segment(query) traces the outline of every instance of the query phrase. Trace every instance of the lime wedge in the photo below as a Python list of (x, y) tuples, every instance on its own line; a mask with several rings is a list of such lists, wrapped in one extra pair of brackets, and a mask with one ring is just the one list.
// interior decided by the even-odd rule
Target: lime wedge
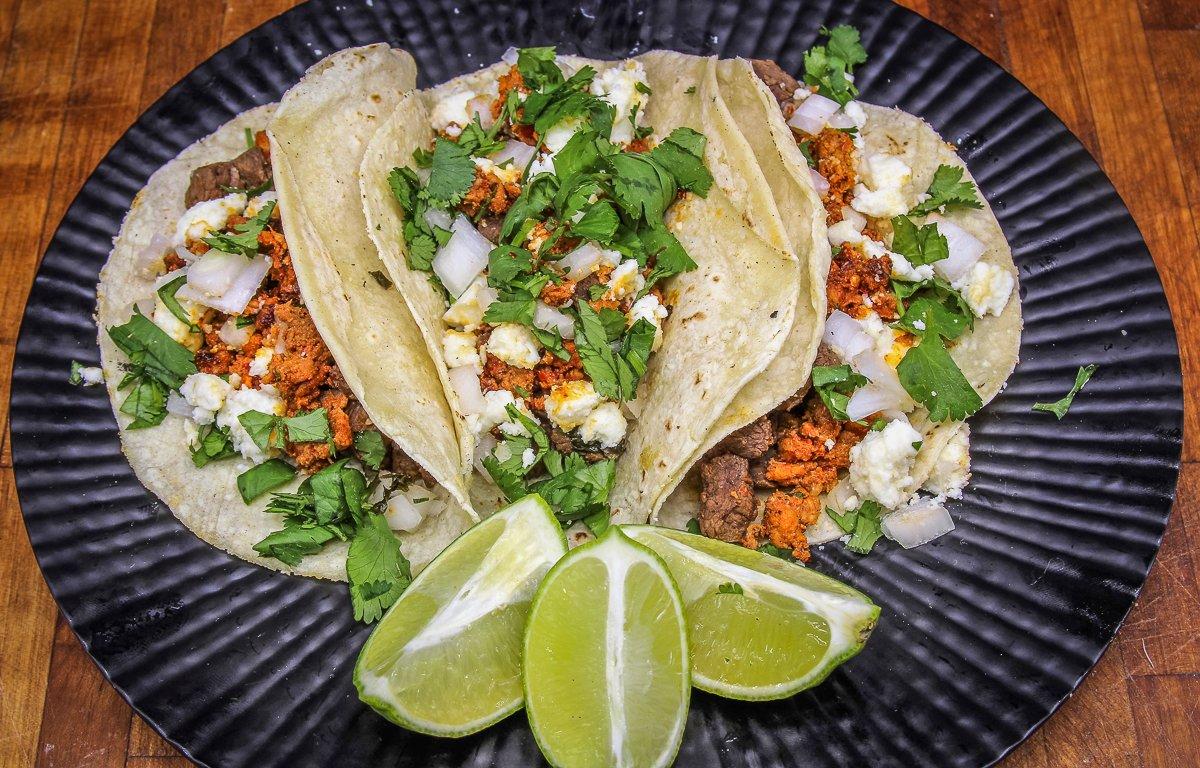
[(521, 708), (523, 697), (521, 682), (521, 640), (532, 597), (543, 576), (567, 550), (563, 530), (541, 497), (534, 495), (523, 498), (474, 526), (445, 549), (420, 573), (371, 634), (358, 659), (353, 677), (361, 699), (389, 720), (408, 729), (439, 736), (463, 736), (488, 727)]
[(597, 540), (574, 549), (550, 571), (534, 599), (525, 636), (525, 696), (530, 727), (547, 761), (560, 768), (651, 767), (670, 765), (679, 748), (688, 709), (690, 689), (686, 632), (679, 594), (664, 563), (651, 550), (628, 539), (615, 525)]
[(641, 525), (624, 527), (624, 532), (660, 555), (679, 586), (686, 611), (691, 650), (692, 680), (696, 687), (724, 697), (747, 700), (767, 700), (787, 697), (822, 682), (837, 666), (860, 652), (878, 618), (880, 610), (866, 595), (823, 574), (750, 549), (673, 529)]

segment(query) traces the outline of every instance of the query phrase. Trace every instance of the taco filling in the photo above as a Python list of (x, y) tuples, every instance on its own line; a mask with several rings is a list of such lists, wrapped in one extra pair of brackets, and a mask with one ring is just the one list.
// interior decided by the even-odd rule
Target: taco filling
[[(106, 329), (110, 337), (129, 358), (119, 389), (129, 389), (118, 409), (133, 419), (127, 429), (151, 429), (171, 416), (181, 419), (194, 466), (200, 468), (217, 461), (233, 461), (247, 468), (236, 477), (237, 489), (246, 505), (302, 475), (310, 478), (293, 493), (277, 493), (266, 510), (283, 515), (285, 527), (257, 543), (255, 551), (293, 566), (331, 541), (351, 539), (362, 520), (351, 519), (349, 496), (361, 492), (394, 530), (411, 531), (445, 507), (444, 493), (428, 474), (377, 429), (342, 377), (339, 368), (317, 330), (299, 290), (272, 185), (269, 145), (263, 132), (247, 133), (249, 148), (235, 159), (195, 168), (184, 201), (189, 206), (170, 235), (158, 234), (143, 255), (143, 269), (157, 276), (155, 293), (136, 303), (129, 322)], [(347, 509), (318, 509), (327, 504)]]
[(598, 533), (608, 524), (608, 498), (646, 363), (662, 343), (662, 326), (673, 304), (663, 280), (697, 267), (666, 222), (671, 204), (687, 195), (706, 195), (713, 181), (704, 163), (705, 136), (681, 127), (656, 143), (641, 118), (652, 95), (642, 63), (630, 59), (603, 71), (558, 60), (552, 47), (511, 51), (495, 80), (442, 94), (429, 111), (436, 138), (430, 146), (418, 149), (409, 165), (393, 169), (387, 181), (403, 211), (408, 268), (424, 272), (445, 298), (441, 347), (450, 382), (475, 447), (475, 465), (488, 474), (510, 501), (532, 492), (542, 493), (564, 524), (582, 520)]
[[(1014, 292), (1015, 278), (1003, 265), (981, 259), (986, 245), (943, 214), (985, 207), (962, 167), (939, 165), (925, 193), (906, 193), (914, 172), (893, 145), (869, 146), (864, 139), (881, 109), (854, 101), (853, 67), (867, 60), (855, 29), (844, 26), (831, 30), (831, 44), (808, 51), (804, 85), (771, 61), (755, 60), (752, 67), (777, 101), (810, 168), (811, 177), (826, 209), (832, 260), (826, 284), (828, 314), (823, 342), (812, 372), (811, 384), (776, 410), (734, 433), (708, 453), (699, 466), (700, 503), (695, 525), (705, 535), (807, 562), (809, 558), (809, 527), (824, 522), (822, 541), (843, 536), (852, 550), (866, 553), (882, 534), (882, 518), (902, 508), (928, 530), (949, 521), (940, 502), (961, 495), (970, 475), (965, 420), (983, 406), (983, 400), (950, 354), (981, 318), (1001, 315)], [(922, 445), (936, 425), (957, 425), (925, 472), (916, 470)]]

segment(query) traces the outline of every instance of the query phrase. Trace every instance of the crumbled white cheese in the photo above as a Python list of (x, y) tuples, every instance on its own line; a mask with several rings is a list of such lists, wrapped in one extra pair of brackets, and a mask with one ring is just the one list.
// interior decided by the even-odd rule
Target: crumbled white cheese
[(199, 350), (203, 339), (200, 333), (192, 331), (192, 325), (199, 323), (205, 309), (197, 304), (186, 299), (176, 297), (180, 305), (191, 320), (190, 324), (182, 321), (173, 314), (156, 294), (154, 298), (155, 303), (151, 316), (151, 320), (172, 339), (194, 352)]
[(607, 282), (608, 289), (604, 298), (614, 299), (618, 301), (635, 296), (645, 287), (645, 279), (641, 272), (637, 261), (633, 259), (627, 259), (614, 269)]
[(229, 391), (224, 405), (216, 415), (216, 424), (229, 432), (233, 447), (246, 459), (257, 464), (266, 460), (275, 450), (262, 451), (255, 443), (238, 419), (240, 415), (249, 411), (256, 411), (268, 414), (284, 415), (284, 404), (274, 386), (266, 385), (259, 389), (242, 388)]
[(513, 323), (502, 323), (494, 328), (487, 342), (487, 352), (508, 364), (519, 368), (530, 369), (534, 368), (541, 358), (541, 348), (536, 338), (526, 326)]
[(250, 199), (245, 208), (244, 215), (248, 218), (252, 218), (258, 215), (268, 202), (278, 202), (278, 197), (276, 191), (266, 191)]
[(655, 335), (651, 351), (657, 351), (661, 344), (663, 336), (662, 323), (668, 315), (668, 310), (660, 302), (656, 294), (650, 293), (635, 302), (631, 307), (628, 314), (628, 323), (630, 327), (640, 319), (645, 319), (655, 327)]
[(640, 124), (648, 97), (646, 73), (641, 61), (625, 60), (616, 66), (602, 72), (593, 79), (590, 88), (592, 94), (600, 97), (615, 106), (615, 118), (610, 136), (611, 142), (623, 144), (631, 142), (634, 138), (635, 123), (630, 119), (636, 106), (636, 118)]
[(934, 278), (934, 266), (930, 264), (914, 266), (902, 255), (892, 252), (888, 252), (892, 267), (892, 275), (902, 279), (915, 282)]
[(473, 115), (470, 109), (470, 102), (477, 98), (476, 92), (468, 89), (455, 91), (443, 97), (435, 104), (430, 116), (431, 125), (435, 131), (454, 137), (461, 135), (462, 129), (471, 123)]
[(864, 127), (867, 121), (867, 114), (861, 105), (855, 101), (849, 101), (842, 108), (842, 112), (853, 122), (856, 128), (861, 129)]
[(859, 321), (861, 326), (872, 339), (878, 356), (886, 359), (892, 352), (895, 346), (897, 335), (895, 331), (885, 323), (879, 315), (872, 311)]
[(177, 224), (173, 244), (183, 245), (189, 242), (199, 240), (212, 232), (217, 232), (225, 227), (230, 216), (241, 214), (247, 206), (246, 194), (241, 193), (232, 193), (218, 199), (199, 202), (188, 209), (180, 218)]
[(911, 168), (899, 158), (884, 154), (874, 154), (867, 157), (859, 168), (862, 181), (855, 186), (853, 199), (850, 205), (858, 212), (875, 218), (888, 219), (906, 212), (909, 208), (902, 189), (912, 178)]
[(477, 433), (482, 434), (498, 426), (504, 434), (512, 435), (529, 436), (528, 432), (518, 420), (510, 418), (506, 407), (512, 405), (522, 414), (532, 419), (536, 419), (523, 399), (517, 398), (510, 392), (506, 390), (496, 390), (484, 393), (484, 411), (480, 413), (475, 421), (474, 428)]
[(939, 453), (932, 470), (922, 487), (939, 497), (960, 498), (970, 478), (969, 428), (964, 424)]
[(863, 496), (873, 498), (886, 508), (893, 509), (904, 503), (914, 491), (912, 473), (918, 449), (914, 445), (922, 440), (920, 435), (905, 419), (896, 419), (888, 424), (883, 430), (868, 432), (861, 442), (851, 449), (850, 480), (855, 490)]
[(191, 419), (198, 424), (203, 425), (211, 424), (217, 412), (222, 409), (232, 388), (226, 381), (217, 376), (205, 373), (196, 373), (188, 376), (180, 387), (180, 394), (188, 406), (192, 408)]
[(519, 183), (524, 168), (519, 167), (514, 163), (509, 163), (506, 165), (498, 165), (488, 158), (484, 157), (477, 157), (472, 159), (477, 168), (487, 175), (491, 175), (501, 182), (506, 184)]
[(592, 411), (600, 405), (602, 398), (596, 391), (592, 383), (588, 381), (570, 381), (553, 387), (549, 396), (545, 398), (546, 413), (550, 420), (562, 430), (569, 431), (581, 425)]
[(86, 367), (81, 367), (77, 369), (80, 385), (85, 386), (96, 386), (104, 383), (105, 379), (103, 369), (95, 366), (90, 366)]
[(248, 372), (251, 376), (258, 377), (262, 377), (268, 372), (270, 363), (274, 355), (273, 348), (264, 346), (259, 348), (255, 353), (254, 357), (248, 368)]
[(443, 321), (450, 325), (466, 331), (473, 331), (479, 326), (487, 309), (498, 297), (496, 290), (487, 285), (486, 278), (482, 276), (476, 278), (443, 314)]
[(981, 260), (975, 263), (970, 270), (951, 285), (961, 293), (974, 313), (980, 318), (990, 314), (1000, 315), (1006, 305), (1014, 287), (1014, 279), (1011, 273), (1004, 267)]
[(443, 337), (443, 351), (447, 368), (453, 368), (469, 366), (481, 371), (482, 366), (476, 342), (476, 335), (472, 332), (463, 332), (450, 329), (446, 331)]
[(590, 444), (596, 444), (603, 448), (615, 448), (624, 437), (627, 429), (627, 422), (618, 405), (614, 402), (609, 401), (603, 403), (594, 409), (584, 420), (578, 429), (578, 434), (583, 441)]
[(530, 448), (526, 448), (522, 453), (521, 459), (523, 468), (527, 469), (533, 465), (536, 460), (536, 453), (532, 447)]

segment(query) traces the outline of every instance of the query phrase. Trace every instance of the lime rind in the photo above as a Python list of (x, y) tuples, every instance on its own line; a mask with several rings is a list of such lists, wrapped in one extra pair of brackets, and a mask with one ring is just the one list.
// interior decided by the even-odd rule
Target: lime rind
[(837, 667), (858, 653), (878, 620), (880, 609), (864, 594), (827, 576), (742, 547), (675, 530), (649, 526), (624, 526), (629, 535), (659, 553), (679, 584), (690, 619), (695, 619), (691, 610), (702, 597), (712, 594), (724, 583), (736, 583), (748, 598), (777, 602), (781, 597), (826, 620), (830, 634), (827, 647), (818, 662), (794, 678), (771, 685), (741, 685), (705, 674), (702, 663), (692, 662), (692, 681), (696, 687), (723, 697), (752, 701), (781, 699), (818, 685)]
[[(690, 701), (691, 677), (691, 662), (688, 650), (687, 625), (678, 586), (669, 568), (653, 550), (625, 535), (618, 526), (613, 526), (598, 539), (575, 548), (550, 569), (534, 597), (525, 636), (524, 657), (528, 661), (538, 639), (538, 611), (550, 597), (557, 581), (569, 569), (588, 559), (600, 560), (608, 571), (610, 591), (615, 582), (605, 556), (618, 547), (636, 555), (638, 561), (650, 567), (666, 588), (679, 630), (678, 637), (682, 652), (679, 656), (680, 670), (679, 704), (671, 732), (662, 742), (663, 748), (654, 759), (644, 764), (646, 768), (659, 768), (671, 765), (681, 747)], [(529, 702), (536, 702), (527, 661), (524, 671), (524, 688), (527, 705), (526, 715), (536, 742), (547, 761), (557, 768), (573, 768), (574, 764), (563, 762), (560, 748), (548, 739), (551, 730), (543, 725), (539, 704), (529, 706)], [(606, 658), (606, 682), (611, 686), (615, 672), (620, 672), (620, 658), (610, 662)], [(625, 764), (610, 751), (608, 755), (614, 766)], [(612, 603), (610, 599), (606, 627), (611, 626)], [(619, 707), (613, 706), (614, 697), (609, 693), (610, 713)], [(621, 728), (620, 723), (614, 725), (609, 717), (609, 728)], [(626, 575), (632, 566), (626, 565), (622, 574)], [(623, 578), (620, 583), (623, 590), (625, 582)], [(620, 740), (621, 736), (609, 742)]]
[[(441, 737), (460, 737), (475, 733), (518, 711), (524, 703), (519, 654), (527, 606), (546, 571), (568, 550), (565, 534), (548, 505), (535, 494), (519, 500), (474, 526), (444, 549), (415, 579), (379, 622), (358, 657), (353, 678), (361, 700), (391, 722), (413, 731)], [(424, 716), (413, 710), (430, 702), (430, 696), (419, 692), (409, 704), (391, 685), (398, 668), (407, 674), (413, 657), (435, 658), (442, 647), (469, 646), (474, 633), (511, 633), (511, 625), (518, 627), (510, 641), (512, 661), (497, 659), (482, 673), (511, 678), (516, 688), (510, 694), (498, 695), (493, 707), (476, 717)], [(441, 662), (431, 673), (438, 678), (430, 687), (440, 691), (474, 690), (491, 685), (504, 688), (504, 680), (479, 680), (482, 665), (461, 671)], [(472, 660), (475, 654), (451, 653), (441, 658)], [(504, 643), (478, 643), (502, 653)], [(527, 604), (521, 617), (511, 614)], [(467, 572), (472, 561), (478, 566)], [(454, 578), (466, 574), (460, 583)]]

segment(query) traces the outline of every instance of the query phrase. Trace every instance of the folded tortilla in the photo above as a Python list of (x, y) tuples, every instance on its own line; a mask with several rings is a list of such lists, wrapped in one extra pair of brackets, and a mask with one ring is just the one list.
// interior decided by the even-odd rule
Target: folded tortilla
[[(646, 522), (684, 472), (736, 395), (770, 365), (786, 342), (800, 312), (814, 349), (821, 329), (812, 296), (798, 302), (809, 253), (798, 254), (744, 136), (720, 109), (713, 60), (658, 50), (639, 56), (652, 92), (645, 118), (660, 138), (683, 125), (706, 135), (705, 160), (716, 182), (706, 198), (687, 196), (668, 212), (668, 223), (699, 268), (670, 278), (665, 287), (673, 310), (664, 324), (662, 347), (652, 355), (632, 406), (638, 419), (629, 429), (625, 451), (618, 460), (610, 499), (614, 522)], [(391, 279), (416, 319), (458, 420), (458, 434), (464, 438), (462, 464), (469, 472), (475, 442), (450, 382), (441, 342), (445, 304), (424, 273), (409, 269), (402, 230), (403, 212), (388, 188), (387, 177), (393, 167), (407, 164), (415, 149), (429, 147), (434, 137), (428, 112), (443, 93), (496, 79), (509, 65), (499, 64), (406, 98), (369, 142), (360, 175), (368, 228)], [(576, 68), (588, 63), (600, 72), (616, 63), (564, 57), (558, 60)]]

